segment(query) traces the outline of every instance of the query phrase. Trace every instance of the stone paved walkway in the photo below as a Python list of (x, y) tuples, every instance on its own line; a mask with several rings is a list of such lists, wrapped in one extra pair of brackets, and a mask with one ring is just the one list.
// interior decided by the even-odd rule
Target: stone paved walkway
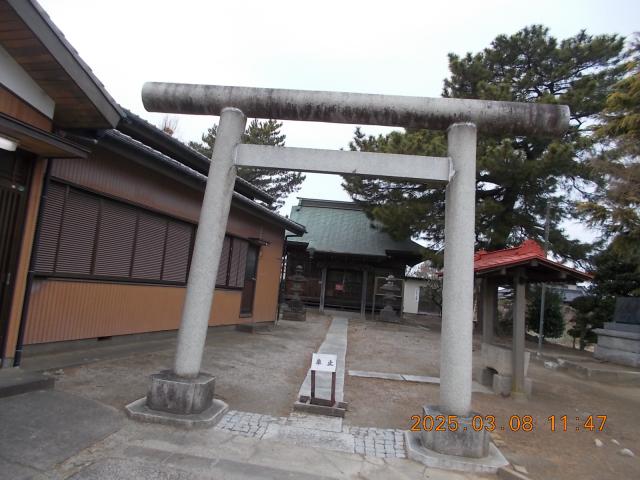
[[(344, 317), (334, 316), (324, 340), (318, 349), (316, 353), (333, 354), (337, 355), (336, 381), (335, 390), (335, 397), (337, 402), (344, 402), (344, 392), (345, 360), (346, 356), (349, 319)], [(331, 395), (331, 374), (321, 372), (316, 375), (316, 396), (319, 398), (330, 399)], [(298, 397), (303, 396), (309, 396), (311, 387), (311, 370), (309, 369), (303, 383), (300, 388)]]
[(348, 453), (362, 454), (367, 457), (390, 458), (406, 458), (403, 431), (396, 429), (389, 429), (342, 426), (342, 418), (303, 414), (294, 412), (289, 417), (276, 417), (241, 411), (230, 410), (215, 428), (252, 438), (263, 439), (271, 439)]
[[(391, 429), (352, 427), (343, 425), (343, 418), (295, 412), (286, 417), (282, 417), (232, 410), (226, 414), (215, 428), (248, 437), (263, 440), (274, 440), (309, 447), (348, 453), (362, 454), (366, 457), (391, 458), (406, 458), (403, 430)], [(348, 319), (343, 317), (335, 316), (324, 340), (318, 349), (319, 353), (328, 353), (337, 354), (338, 360), (336, 387), (336, 400), (343, 401), (344, 393), (345, 358), (347, 345)], [(330, 375), (318, 375), (316, 382), (316, 393), (321, 398), (330, 398)], [(300, 388), (299, 395), (310, 395), (310, 370)]]

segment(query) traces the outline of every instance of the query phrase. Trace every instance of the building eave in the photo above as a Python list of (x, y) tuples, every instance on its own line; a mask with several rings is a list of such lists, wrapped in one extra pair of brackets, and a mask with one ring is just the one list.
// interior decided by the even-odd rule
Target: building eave
[[(166, 155), (117, 130), (109, 130), (102, 132), (98, 144), (127, 158), (195, 189), (204, 190), (206, 183), (206, 177), (202, 174)], [(269, 222), (274, 223), (299, 235), (303, 234), (306, 230), (303, 226), (287, 218), (280, 216), (275, 212), (234, 190), (232, 200), (232, 205)]]
[(43, 157), (70, 158), (86, 158), (89, 154), (89, 150), (83, 146), (58, 135), (42, 130), (1, 113), (0, 114), (0, 133), (18, 141), (19, 148), (29, 151)]
[[(114, 127), (125, 114), (74, 49), (41, 6), (34, 0), (5, 0), (11, 7), (37, 40), (44, 46), (54, 60), (64, 71), (68, 77), (68, 81), (72, 81), (83, 93), (94, 108), (97, 115), (94, 121), (85, 123), (84, 128), (97, 128)], [(60, 119), (59, 124), (63, 127), (78, 126), (76, 125), (67, 125), (65, 119)], [(51, 96), (56, 100), (55, 95)]]
[[(141, 117), (124, 108), (126, 117), (118, 124), (117, 129), (129, 136), (169, 156), (180, 159), (181, 163), (202, 174), (207, 175), (209, 170), (210, 159), (145, 120)], [(275, 198), (238, 176), (236, 183), (236, 190), (248, 197), (265, 202), (270, 205), (275, 202)]]

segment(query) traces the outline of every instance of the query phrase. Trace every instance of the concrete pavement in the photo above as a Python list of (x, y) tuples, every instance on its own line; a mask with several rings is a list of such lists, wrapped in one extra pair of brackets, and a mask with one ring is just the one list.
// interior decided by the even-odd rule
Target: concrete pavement
[(332, 450), (330, 445), (313, 443), (299, 444), (274, 439), (245, 436), (244, 432), (235, 432), (221, 428), (186, 431), (162, 425), (142, 424), (128, 420), (122, 412), (77, 395), (52, 390), (26, 393), (0, 400), (0, 479), (157, 479), (309, 479), (416, 479), (421, 478), (458, 480), (484, 477), (429, 469), (412, 461), (399, 458), (383, 458)]
[(0, 478), (13, 479), (41, 478), (62, 462), (120, 429), (124, 424), (123, 414), (112, 408), (79, 396), (53, 390), (31, 392), (0, 399)]
[[(99, 444), (71, 458), (56, 469), (56, 478), (91, 479), (153, 478), (182, 479), (307, 479), (311, 480), (356, 478), (409, 480), (426, 477), (427, 468), (409, 460), (373, 458), (333, 451), (322, 448), (313, 448), (274, 441), (254, 439), (216, 429), (193, 431), (182, 431), (169, 427), (128, 422), (123, 428)], [(428, 469), (428, 477), (434, 480), (476, 478), (459, 474)]]

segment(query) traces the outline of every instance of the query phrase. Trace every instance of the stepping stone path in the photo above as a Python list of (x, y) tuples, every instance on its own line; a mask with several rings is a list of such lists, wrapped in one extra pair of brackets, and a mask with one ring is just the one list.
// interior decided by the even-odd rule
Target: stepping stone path
[(304, 414), (295, 412), (286, 418), (232, 410), (226, 414), (215, 428), (252, 438), (273, 440), (306, 445), (330, 450), (361, 454), (368, 457), (391, 458), (406, 458), (403, 431), (398, 429), (388, 429), (346, 426), (342, 424), (342, 419), (338, 417), (329, 417)]

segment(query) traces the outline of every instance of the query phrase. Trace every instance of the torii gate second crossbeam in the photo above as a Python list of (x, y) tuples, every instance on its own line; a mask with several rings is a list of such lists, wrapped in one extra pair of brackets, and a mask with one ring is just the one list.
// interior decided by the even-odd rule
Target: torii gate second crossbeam
[[(422, 432), (422, 446), (442, 454), (480, 458), (489, 454), (489, 437), (486, 431), (475, 432), (471, 424), (473, 281), (477, 131), (518, 134), (561, 135), (569, 125), (569, 109), (565, 106), (508, 102), (374, 95), (347, 93), (161, 83), (146, 83), (141, 96), (146, 110), (166, 113), (219, 115), (220, 119), (195, 242), (173, 371), (153, 375), (148, 396), (127, 407), (131, 416), (149, 421), (173, 421), (191, 426), (198, 422), (214, 423), (224, 407), (213, 399), (214, 377), (200, 370), (218, 267), (231, 201), (237, 166), (246, 166), (398, 178), (421, 182), (438, 182), (446, 186), (444, 268), (440, 371), (440, 401), (438, 406), (424, 406), (425, 415), (456, 416), (457, 431)], [(241, 145), (247, 117), (391, 126), (447, 130), (449, 156), (445, 158)]]

